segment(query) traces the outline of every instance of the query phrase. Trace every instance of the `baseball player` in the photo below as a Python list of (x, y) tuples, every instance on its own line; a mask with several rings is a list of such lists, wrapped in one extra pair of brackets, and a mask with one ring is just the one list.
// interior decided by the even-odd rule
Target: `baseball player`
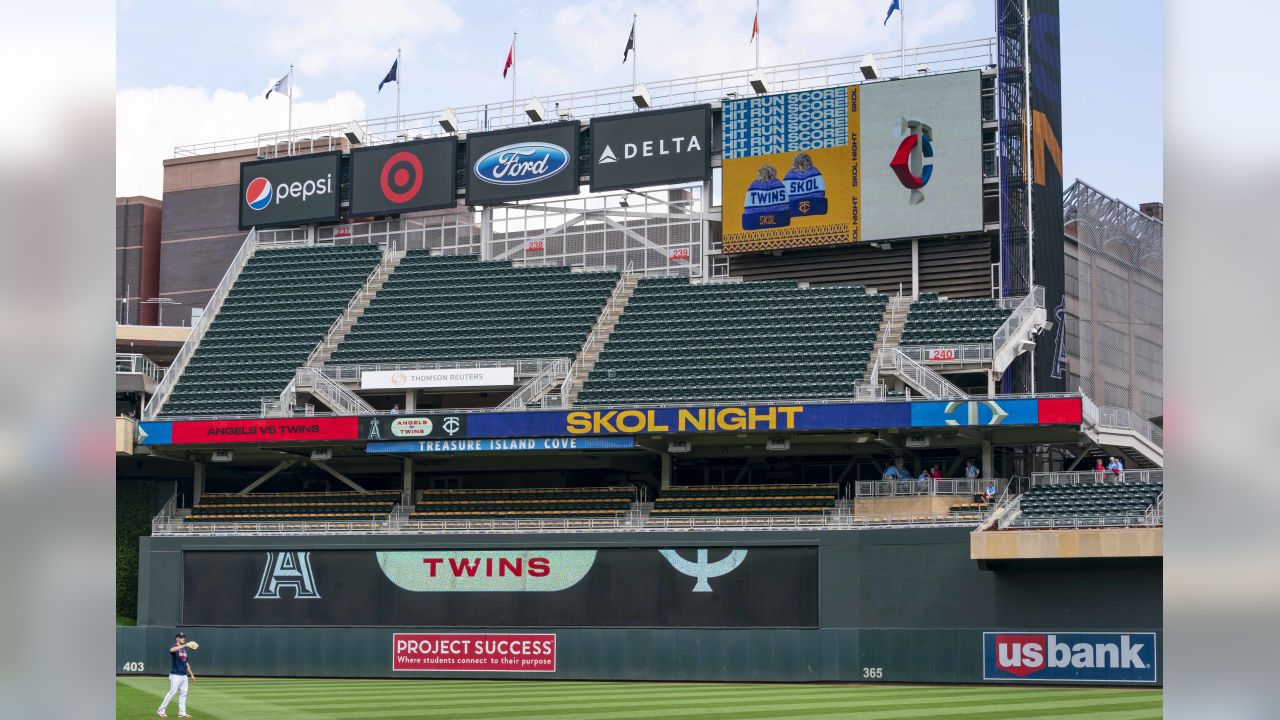
[(170, 687), (168, 691), (156, 713), (158, 717), (167, 717), (167, 708), (174, 695), (178, 695), (179, 718), (190, 718), (186, 711), (186, 702), (189, 682), (195, 682), (195, 677), (188, 662), (188, 647), (195, 648), (195, 643), (188, 643), (184, 633), (180, 632), (175, 635), (174, 645), (168, 649), (171, 656), (171, 670), (169, 676)]

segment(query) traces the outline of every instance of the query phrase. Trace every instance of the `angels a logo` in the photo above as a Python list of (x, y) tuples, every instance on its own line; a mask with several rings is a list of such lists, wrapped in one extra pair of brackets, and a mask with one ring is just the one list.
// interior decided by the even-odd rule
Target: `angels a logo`
[(281, 589), (290, 588), (294, 599), (317, 599), (321, 597), (317, 589), (311, 567), (308, 551), (285, 551), (281, 552), (268, 552), (266, 561), (255, 599), (282, 599)]

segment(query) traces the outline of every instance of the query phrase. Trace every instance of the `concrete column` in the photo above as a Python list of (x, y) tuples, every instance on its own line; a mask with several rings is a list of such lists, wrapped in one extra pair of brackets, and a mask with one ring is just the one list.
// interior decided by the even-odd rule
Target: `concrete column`
[(911, 242), (911, 265), (912, 269), (911, 298), (914, 300), (919, 298), (920, 291), (919, 282), (919, 270), (920, 266), (919, 259), (919, 240), (914, 238)]
[(404, 407), (406, 414), (411, 413), (416, 410), (416, 389), (410, 389), (405, 391)]
[(486, 206), (481, 209), (481, 237), (480, 260), (491, 260), (493, 255), (491, 246), (492, 241), (493, 212), (491, 207)]
[(992, 442), (988, 439), (984, 439), (982, 445), (981, 470), (983, 479), (995, 477)]
[(206, 470), (205, 463), (193, 463), (193, 473), (192, 506), (198, 504), (204, 492)]
[(402, 468), (402, 502), (412, 504), (413, 500), (414, 462), (412, 458), (404, 458)]
[(996, 383), (995, 372), (990, 369), (986, 371), (987, 377), (987, 393), (989, 397), (993, 397), (996, 393)]
[(670, 453), (663, 452), (660, 456), (661, 462), (660, 489), (668, 489), (670, 485), (672, 470), (672, 463), (673, 459)]

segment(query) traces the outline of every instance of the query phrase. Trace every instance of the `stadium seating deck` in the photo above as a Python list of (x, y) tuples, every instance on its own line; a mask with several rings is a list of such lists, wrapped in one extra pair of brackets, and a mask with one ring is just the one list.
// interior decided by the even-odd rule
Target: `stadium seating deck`
[(1013, 311), (1000, 308), (994, 299), (939, 300), (936, 293), (922, 293), (917, 301), (912, 304), (900, 342), (905, 346), (947, 343), (975, 343), (990, 342), (994, 334)]
[(609, 487), (448, 490), (427, 490), (416, 504), (411, 518), (420, 520), (502, 518), (549, 518), (612, 517), (627, 513), (637, 492), (630, 486)]
[(575, 357), (620, 276), (612, 272), (573, 273), (568, 267), (514, 267), (510, 263), (481, 261), (474, 256), (433, 256), (427, 251), (409, 251), (334, 353), (329, 362), (340, 364), (560, 357)]
[(400, 491), (372, 491), (368, 493), (348, 492), (312, 493), (270, 493), (241, 495), (232, 493), (205, 494), (186, 519), (187, 522), (200, 522), (323, 521), (368, 520), (372, 518), (384, 518), (392, 512), (400, 497)]
[(655, 500), (650, 516), (735, 515), (795, 515), (820, 514), (834, 508), (838, 487), (835, 483), (825, 484), (683, 486), (665, 488)]
[(692, 285), (685, 278), (648, 278), (640, 281), (577, 400), (581, 405), (634, 402), (755, 400), (785, 398), (852, 397), (868, 362), (887, 299), (880, 295), (868, 295), (862, 287), (830, 287), (803, 289), (794, 283), (771, 281), (731, 284)]
[(1134, 484), (1054, 485), (1035, 486), (1022, 495), (1021, 506), (1022, 515), (1029, 517), (1140, 516), (1147, 512), (1163, 489), (1163, 485), (1158, 483), (1138, 483)]
[(258, 413), (262, 398), (279, 394), (378, 263), (381, 251), (375, 246), (360, 246), (259, 249), (247, 262), (160, 413), (167, 416)]

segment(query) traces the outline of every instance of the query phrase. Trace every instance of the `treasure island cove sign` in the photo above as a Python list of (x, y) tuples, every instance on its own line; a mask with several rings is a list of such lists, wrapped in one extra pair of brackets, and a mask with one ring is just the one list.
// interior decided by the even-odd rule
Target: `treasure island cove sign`
[(585, 409), (521, 412), (424, 413), (405, 416), (381, 416), (142, 422), (139, 427), (140, 445), (219, 445), (231, 443), (268, 444), (335, 441), (372, 442), (417, 439), (598, 437), (638, 435), (703, 435), (729, 433), (817, 432), (895, 428), (987, 427), (1077, 425), (1083, 421), (1080, 397), (1063, 398), (864, 403), (723, 405), (700, 407), (656, 407), (624, 409)]

